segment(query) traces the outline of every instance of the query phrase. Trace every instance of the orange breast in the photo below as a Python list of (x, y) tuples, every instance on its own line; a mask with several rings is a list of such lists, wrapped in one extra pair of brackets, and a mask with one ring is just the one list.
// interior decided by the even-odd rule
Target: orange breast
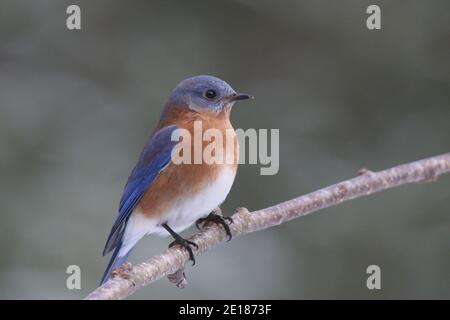
[[(219, 114), (207, 113), (186, 112), (183, 114), (177, 114), (170, 117), (166, 118), (159, 124), (158, 128), (173, 124), (177, 125), (177, 127), (186, 129), (191, 133), (191, 137), (194, 137), (194, 127), (195, 121), (201, 121), (203, 133), (208, 129), (213, 128), (222, 132), (222, 136), (223, 156), (231, 152), (233, 157), (229, 156), (228, 160), (232, 159), (232, 163), (206, 164), (203, 160), (201, 164), (194, 164), (192, 159), (192, 164), (178, 164), (170, 163), (158, 176), (146, 192), (137, 207), (145, 216), (154, 218), (163, 216), (165, 211), (178, 199), (198, 193), (209, 183), (214, 181), (225, 167), (231, 167), (236, 175), (239, 153), (238, 140), (229, 119), (229, 109)], [(203, 151), (212, 141), (201, 141)], [(229, 134), (228, 140), (232, 142), (232, 148), (227, 148), (227, 140), (226, 134)], [(191, 155), (194, 156), (194, 140), (191, 143)]]

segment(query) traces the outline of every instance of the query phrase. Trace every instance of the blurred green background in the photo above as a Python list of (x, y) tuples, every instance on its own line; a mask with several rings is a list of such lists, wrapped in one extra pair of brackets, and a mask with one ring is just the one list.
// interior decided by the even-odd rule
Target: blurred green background
[[(100, 254), (114, 219), (124, 183), (157, 119), (169, 92), (181, 80), (192, 75), (209, 74), (223, 78), (237, 90), (255, 94), (257, 100), (236, 106), (231, 115), (236, 128), (280, 128), (280, 172), (273, 176), (261, 176), (257, 165), (241, 165), (233, 188), (223, 208), (229, 215), (235, 207), (262, 208), (354, 176), (362, 166), (376, 170), (450, 151), (450, 1), (438, 1), (248, 1), (50, 1), (0, 0), (0, 205), (1, 219), (0, 298), (33, 298), (80, 299), (96, 287), (108, 260)], [(450, 176), (444, 176), (435, 183), (408, 186), (342, 204), (274, 228), (239, 238), (199, 257), (196, 267), (187, 267), (188, 287), (181, 291), (164, 279), (134, 294), (133, 299), (190, 298), (273, 298), (277, 299), (318, 298), (450, 298)], [(130, 260), (136, 263), (165, 249), (170, 239), (148, 237), (139, 243)], [(366, 29), (366, 7), (371, 4), (381, 5), (383, 29), (374, 32)], [(82, 11), (82, 31), (70, 31), (65, 28), (67, 5), (79, 4)], [(82, 290), (66, 290), (66, 266), (78, 264), (82, 271)], [(380, 265), (382, 290), (370, 291), (366, 288), (366, 267), (371, 264)]]

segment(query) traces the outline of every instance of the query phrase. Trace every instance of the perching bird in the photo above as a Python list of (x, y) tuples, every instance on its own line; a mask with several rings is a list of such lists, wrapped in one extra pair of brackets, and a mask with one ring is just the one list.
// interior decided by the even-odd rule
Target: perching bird
[[(235, 102), (251, 98), (249, 94), (238, 94), (224, 81), (212, 76), (196, 76), (182, 81), (172, 92), (162, 112), (158, 125), (146, 144), (137, 163), (127, 181), (119, 206), (119, 214), (111, 230), (102, 255), (114, 251), (102, 279), (102, 284), (109, 278), (111, 271), (123, 265), (135, 244), (146, 234), (171, 235), (175, 240), (169, 246), (177, 244), (186, 248), (193, 263), (195, 262), (191, 246), (197, 247), (195, 243), (182, 238), (178, 233), (189, 227), (195, 222), (211, 221), (222, 225), (231, 239), (231, 234), (227, 222), (228, 218), (224, 218), (215, 211), (228, 195), (236, 175), (238, 156), (237, 138), (230, 122), (230, 112)], [(194, 136), (194, 126), (200, 122), (202, 133), (211, 128), (218, 129), (223, 135), (223, 151), (226, 156), (231, 156), (232, 162), (226, 161), (215, 163), (205, 161), (185, 163), (174, 162), (172, 158), (173, 152), (179, 142), (175, 138), (180, 130), (185, 129)], [(226, 132), (232, 134), (232, 142), (235, 148), (226, 148)], [(194, 145), (197, 141), (192, 141), (192, 157), (194, 157)], [(204, 147), (206, 142), (202, 140), (199, 144)]]

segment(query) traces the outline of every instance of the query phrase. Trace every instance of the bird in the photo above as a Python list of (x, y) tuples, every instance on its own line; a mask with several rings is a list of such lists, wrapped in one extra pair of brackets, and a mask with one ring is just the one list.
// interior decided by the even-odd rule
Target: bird
[[(230, 121), (230, 112), (235, 102), (254, 98), (250, 94), (238, 93), (225, 81), (211, 75), (200, 75), (188, 78), (180, 82), (172, 91), (162, 111), (157, 125), (144, 146), (139, 158), (126, 183), (119, 205), (118, 215), (112, 227), (103, 251), (103, 256), (113, 251), (112, 255), (101, 280), (101, 285), (110, 278), (112, 271), (121, 267), (126, 263), (133, 248), (142, 237), (149, 234), (161, 236), (172, 236), (174, 240), (168, 247), (179, 245), (187, 250), (190, 260), (195, 264), (192, 248), (198, 248), (195, 243), (182, 237), (178, 234), (195, 223), (198, 228), (208, 222), (216, 223), (222, 226), (231, 240), (230, 224), (232, 219), (221, 215), (220, 206), (226, 198), (234, 182), (237, 170), (239, 153), (238, 139)], [(221, 133), (231, 133), (231, 138), (234, 148), (227, 148), (222, 151), (232, 159), (231, 163), (227, 161), (210, 163), (206, 161), (179, 163), (174, 161), (173, 154), (180, 142), (176, 138), (182, 130), (195, 135), (194, 128), (200, 122), (202, 133), (209, 129), (216, 129)], [(205, 141), (201, 140), (201, 146), (205, 148)], [(189, 150), (183, 150), (187, 155)]]

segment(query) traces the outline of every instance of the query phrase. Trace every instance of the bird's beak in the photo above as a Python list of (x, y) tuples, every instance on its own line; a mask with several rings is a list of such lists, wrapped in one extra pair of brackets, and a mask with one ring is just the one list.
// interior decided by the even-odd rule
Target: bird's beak
[(237, 101), (242, 100), (253, 99), (255, 98), (251, 95), (242, 93), (236, 93), (238, 94), (234, 94), (230, 97), (230, 101)]

